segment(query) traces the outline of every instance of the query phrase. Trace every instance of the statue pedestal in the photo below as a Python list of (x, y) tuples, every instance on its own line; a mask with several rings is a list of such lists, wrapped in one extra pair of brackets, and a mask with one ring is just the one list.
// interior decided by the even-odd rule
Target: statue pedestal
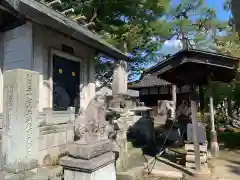
[(115, 161), (115, 155), (111, 152), (112, 148), (112, 143), (108, 140), (99, 141), (94, 143), (88, 144), (83, 144), (79, 141), (72, 143), (69, 147), (69, 157), (64, 157), (60, 159), (60, 163), (63, 168), (64, 172), (64, 180), (96, 180), (94, 179), (103, 180), (116, 180)]
[(69, 145), (68, 151), (69, 151), (71, 156), (74, 158), (82, 159), (85, 160), (89, 160), (96, 157), (101, 155), (107, 152), (113, 151), (112, 150), (112, 142), (109, 140), (104, 140), (95, 143), (89, 144), (82, 144), (78, 141), (74, 142), (73, 143)]
[(97, 180), (95, 179), (102, 180), (116, 180), (115, 161), (115, 157), (114, 153), (110, 152), (103, 154), (94, 158), (88, 160), (78, 159), (70, 157), (65, 157), (61, 158), (60, 162), (63, 167), (64, 173), (64, 180)]

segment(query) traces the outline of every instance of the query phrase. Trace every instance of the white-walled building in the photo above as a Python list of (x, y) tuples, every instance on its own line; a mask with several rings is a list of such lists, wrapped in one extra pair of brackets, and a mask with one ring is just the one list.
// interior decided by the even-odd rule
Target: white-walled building
[[(94, 56), (99, 52), (106, 54), (117, 60), (127, 60), (127, 57), (121, 52), (110, 45), (105, 43), (100, 37), (66, 16), (41, 3), (34, 0), (2, 0), (0, 3), (0, 56), (1, 58), (0, 89), (3, 89), (3, 73), (8, 70), (18, 68), (36, 71), (40, 73), (40, 83), (39, 106), (40, 112), (44, 108), (52, 108), (56, 110), (64, 110), (68, 106), (78, 105), (84, 108), (95, 95), (95, 65)], [(0, 112), (2, 112), (2, 106), (3, 94), (0, 90)], [(59, 97), (59, 92), (62, 97), (64, 93), (68, 93), (68, 98)], [(60, 98), (61, 104), (60, 106), (57, 101)]]

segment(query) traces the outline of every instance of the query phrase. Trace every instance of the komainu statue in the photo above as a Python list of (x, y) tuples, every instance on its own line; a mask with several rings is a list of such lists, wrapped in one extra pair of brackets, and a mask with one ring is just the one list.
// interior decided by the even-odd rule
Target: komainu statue
[(106, 131), (108, 123), (106, 119), (106, 109), (105, 96), (98, 95), (93, 99), (92, 99), (86, 108), (79, 111), (79, 115), (76, 122), (75, 127), (75, 134), (78, 138), (72, 143), (68, 146), (68, 150), (69, 156), (85, 160), (88, 160), (101, 155), (108, 152), (112, 151), (112, 142), (108, 138), (108, 132)]
[(105, 128), (108, 122), (106, 120), (106, 97), (104, 96), (98, 95), (93, 99), (91, 100), (86, 109), (82, 110), (81, 108), (79, 111), (79, 116), (76, 123), (76, 137), (77, 135), (80, 140), (83, 144), (88, 144), (100, 141), (100, 140), (104, 140), (108, 138), (108, 134), (105, 132)]

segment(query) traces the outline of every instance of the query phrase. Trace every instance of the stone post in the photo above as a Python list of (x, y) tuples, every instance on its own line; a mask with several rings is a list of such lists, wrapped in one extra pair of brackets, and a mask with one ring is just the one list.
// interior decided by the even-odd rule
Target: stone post
[(217, 140), (217, 133), (215, 129), (214, 113), (213, 104), (213, 98), (211, 95), (209, 99), (210, 104), (209, 105), (210, 109), (211, 125), (211, 149), (212, 157), (215, 158), (218, 156), (219, 150), (219, 146)]
[(13, 174), (19, 178), (17, 174), (28, 171), (34, 169), (38, 166), (37, 158), (38, 152), (38, 137), (39, 135), (37, 126), (38, 124), (37, 118), (38, 114), (39, 90), (39, 73), (20, 69), (11, 70), (4, 73), (4, 81), (3, 122), (3, 130), (2, 139), (3, 143), (2, 148), (2, 152), (4, 159), (4, 171), (8, 174)]
[(121, 94), (127, 94), (127, 80), (128, 82), (127, 75), (127, 63), (124, 61), (121, 60), (116, 63), (116, 66), (114, 70), (113, 80), (112, 85), (112, 94), (113, 96)]
[(174, 121), (176, 117), (176, 113), (177, 99), (177, 89), (176, 85), (172, 85), (172, 94), (173, 108), (174, 113), (173, 111), (174, 114), (174, 118), (173, 116), (174, 120), (173, 118)]
[(75, 110), (76, 112), (75, 107), (68, 107), (67, 112), (68, 110), (69, 120), (73, 126), (74, 130), (75, 133), (75, 125), (76, 127), (75, 122), (75, 118), (76, 120), (75, 115)]
[(191, 115), (193, 131), (193, 137), (194, 149), (195, 161), (196, 167), (196, 171), (200, 172), (201, 171), (201, 167), (200, 152), (199, 142), (198, 131), (197, 132), (198, 128), (196, 116), (197, 111), (196, 110), (196, 101), (197, 97), (196, 92), (196, 85), (191, 85)]

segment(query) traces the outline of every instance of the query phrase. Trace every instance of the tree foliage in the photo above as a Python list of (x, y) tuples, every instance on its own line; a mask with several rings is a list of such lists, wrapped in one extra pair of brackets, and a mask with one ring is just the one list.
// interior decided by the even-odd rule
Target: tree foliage
[[(139, 64), (143, 63), (147, 59), (142, 58), (138, 58), (144, 53), (150, 54), (160, 48), (160, 44), (157, 37), (159, 35), (168, 37), (171, 32), (167, 22), (163, 20), (159, 20), (165, 13), (169, 6), (170, 0), (113, 0), (62, 0), (62, 5), (57, 6), (53, 7), (59, 11), (71, 8), (74, 8), (74, 13), (68, 15), (74, 18), (81, 15), (85, 17), (85, 22), (89, 24), (90, 23), (94, 23), (94, 30), (104, 38), (109, 43), (119, 47), (119, 45), (124, 44), (125, 48), (124, 49), (132, 58), (133, 61), (129, 64), (130, 66), (129, 71), (135, 72), (139, 66)], [(106, 64), (99, 62), (98, 65), (105, 69), (107, 68), (102, 66)], [(119, 48), (123, 49), (123, 46)]]

